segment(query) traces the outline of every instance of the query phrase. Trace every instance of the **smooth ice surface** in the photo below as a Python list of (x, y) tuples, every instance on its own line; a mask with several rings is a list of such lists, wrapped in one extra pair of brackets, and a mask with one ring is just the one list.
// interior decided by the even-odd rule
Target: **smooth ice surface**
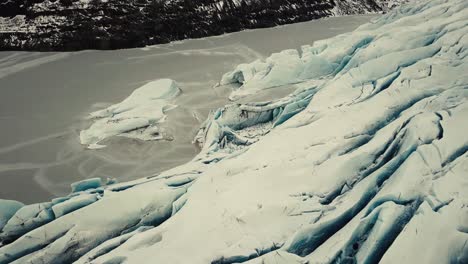
[(100, 195), (96, 194), (88, 194), (86, 195), (79, 195), (63, 202), (59, 203), (55, 205), (51, 208), (54, 213), (55, 217), (60, 217), (71, 212), (80, 208), (88, 205), (97, 201)]
[[(236, 65), (267, 57), (270, 53), (296, 47), (351, 30), (377, 16), (368, 15), (330, 18), (272, 28), (245, 31), (221, 36), (183, 41), (137, 49), (106, 51), (88, 51), (63, 53), (0, 52), (0, 136), (0, 198), (18, 200), (27, 203), (34, 203), (69, 194), (71, 183), (89, 178), (99, 177), (103, 179), (115, 178), (122, 182), (163, 171), (191, 160), (200, 150), (191, 143), (201, 122), (206, 119), (210, 111), (225, 105), (232, 86), (214, 87), (223, 73), (233, 69)], [(152, 81), (165, 78), (174, 79), (183, 92), (171, 102), (179, 107), (167, 112), (167, 121), (159, 125), (173, 140), (144, 141), (116, 136), (104, 140), (100, 144), (108, 147), (97, 150), (89, 150), (80, 144), (79, 133), (92, 125), (93, 120), (88, 118), (90, 113), (123, 101), (135, 90)], [(277, 98), (291, 92), (294, 88), (276, 90), (270, 97)], [(18, 192), (17, 189), (28, 189), (28, 192)]]
[[(151, 176), (128, 182), (116, 183), (77, 193), (45, 203), (22, 207), (0, 233), (6, 244), (0, 248), (0, 263), (201, 263), (281, 263), (467, 263), (468, 220), (468, 132), (468, 2), (461, 0), (432, 0), (403, 6), (352, 32), (312, 44), (308, 49), (333, 67), (333, 73), (322, 73), (313, 66), (302, 72), (304, 80), (291, 79), (277, 89), (288, 89), (293, 82), (295, 91), (283, 97), (255, 102), (260, 94), (277, 90), (263, 88), (243, 99), (226, 105), (211, 113), (194, 139), (202, 150), (191, 162)], [(61, 215), (49, 214), (53, 207), (74, 199), (81, 208)], [(90, 204), (80, 203), (95, 194), (97, 200)]]
[(25, 205), (17, 201), (0, 199), (0, 230), (3, 228), (8, 221), (20, 208), (24, 206)]
[(88, 179), (81, 181), (73, 183), (71, 185), (72, 192), (79, 192), (84, 191), (90, 189), (94, 189), (102, 186), (102, 180), (99, 178), (90, 178), (92, 179)]
[(93, 120), (93, 124), (87, 129), (80, 132), (80, 138), (81, 144), (88, 145), (88, 149), (106, 147), (97, 143), (116, 135), (145, 140), (154, 140), (163, 139), (170, 136), (165, 135), (159, 126), (167, 117), (166, 112), (178, 106), (171, 104), (171, 101), (180, 93), (180, 89), (173, 80), (167, 79), (162, 79), (150, 82), (132, 92), (131, 95), (121, 102), (108, 107), (94, 112), (89, 115)]

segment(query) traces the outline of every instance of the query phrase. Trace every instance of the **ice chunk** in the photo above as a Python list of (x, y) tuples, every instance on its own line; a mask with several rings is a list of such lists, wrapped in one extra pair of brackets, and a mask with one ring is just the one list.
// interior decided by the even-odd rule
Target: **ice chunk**
[(0, 241), (7, 242), (13, 240), (30, 231), (51, 221), (55, 218), (53, 211), (51, 209), (52, 203), (41, 203), (24, 206), (19, 209), (9, 220), (3, 228), (0, 233)]
[(57, 218), (69, 213), (78, 209), (86, 206), (97, 201), (99, 196), (98, 194), (84, 194), (72, 198), (63, 202), (57, 204), (52, 206), (52, 210)]
[[(153, 181), (147, 185), (135, 186), (127, 190), (113, 193), (111, 191), (96, 202), (58, 218), (54, 221), (30, 232), (20, 237), (14, 242), (0, 248), (0, 263), (10, 263), (16, 260), (19, 263), (42, 261), (49, 263), (71, 263), (85, 253), (98, 246), (103, 242), (126, 233), (131, 233), (136, 230), (141, 230), (148, 226), (157, 226), (171, 216), (173, 203), (186, 192), (186, 187), (173, 188), (160, 181)], [(20, 225), (24, 222), (21, 217), (30, 218), (37, 214), (39, 206), (43, 209), (44, 205), (33, 205), (24, 207), (23, 213), (18, 211), (16, 221), (9, 220), (9, 225)], [(90, 197), (85, 191), (64, 202), (76, 200), (81, 202), (83, 197)], [(69, 209), (67, 205), (60, 209)], [(49, 245), (45, 249), (43, 245)], [(56, 254), (48, 254), (53, 251)], [(56, 205), (54, 209), (59, 209)], [(53, 205), (49, 202), (48, 206)], [(25, 225), (29, 225), (28, 221)]]
[(17, 201), (0, 199), (0, 232), (2, 229), (8, 221), (20, 208), (24, 206), (24, 204), (20, 202)]
[(123, 101), (108, 108), (91, 113), (90, 115), (93, 120), (93, 124), (88, 129), (81, 131), (80, 136), (81, 144), (86, 145), (90, 148), (100, 148), (104, 146), (97, 144), (107, 138), (117, 135), (144, 140), (156, 140), (164, 138), (164, 133), (158, 125), (165, 121), (166, 116), (165, 113), (177, 106), (170, 103), (180, 92), (180, 89), (172, 79), (161, 79), (160, 80), (152, 81), (137, 89), (127, 98)]
[(220, 84), (223, 85), (231, 83), (238, 83), (243, 85), (232, 92), (229, 98), (233, 101), (254, 93), (259, 90), (283, 85), (299, 81), (299, 76), (303, 70), (303, 63), (300, 58), (298, 51), (290, 49), (292, 50), (285, 50), (281, 52), (273, 54), (265, 60), (265, 62), (258, 60), (250, 64), (241, 64), (234, 70), (223, 75)]
[(299, 88), (291, 94), (281, 99), (272, 101), (255, 103), (235, 104), (229, 104), (210, 115), (198, 132), (194, 140), (202, 149), (198, 159), (203, 159), (202, 157), (206, 154), (211, 157), (203, 161), (208, 163), (222, 159), (225, 155), (221, 154), (232, 154), (255, 142), (260, 137), (268, 133), (270, 129), (283, 123), (306, 108), (313, 96), (317, 91), (317, 86), (307, 86), (307, 88)]
[[(8, 242), (15, 239), (32, 230), (46, 224), (71, 212), (95, 202), (100, 198), (103, 192), (101, 185), (101, 178), (92, 178), (72, 184), (72, 193), (68, 196), (55, 198), (50, 202), (21, 206), (15, 211), (12, 209), (22, 204), (17, 202), (1, 200), (0, 206), (1, 212), (7, 216), (13, 213), (5, 223), (3, 229), (0, 234), (0, 242)], [(13, 206), (2, 208), (2, 204)]]
[(87, 179), (82, 181), (76, 182), (71, 184), (72, 192), (78, 192), (101, 187), (102, 183), (101, 178), (90, 178), (92, 179)]
[(362, 48), (367, 46), (374, 38), (366, 32), (357, 32), (354, 34), (344, 34), (331, 39), (316, 42), (313, 46), (307, 45), (302, 47), (301, 54), (296, 50), (285, 50), (281, 52), (273, 54), (264, 61), (257, 60), (249, 64), (240, 64), (234, 70), (223, 75), (219, 85), (224, 85), (232, 83), (236, 83), (242, 85), (234, 89), (229, 98), (235, 100), (258, 92), (261, 90), (299, 82), (311, 79), (326, 79), (331, 77), (341, 71), (356, 52)]

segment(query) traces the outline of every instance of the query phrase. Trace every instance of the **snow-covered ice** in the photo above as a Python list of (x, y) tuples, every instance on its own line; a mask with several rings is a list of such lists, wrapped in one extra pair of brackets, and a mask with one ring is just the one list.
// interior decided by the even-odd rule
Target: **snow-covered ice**
[(219, 85), (224, 85), (232, 83), (238, 83), (243, 85), (231, 93), (230, 99), (233, 100), (246, 96), (252, 93), (256, 90), (265, 89), (295, 82), (299, 82), (299, 78), (304, 66), (303, 62), (300, 58), (297, 50), (292, 49), (290, 50), (286, 50), (273, 54), (264, 61), (257, 60), (249, 64), (241, 64), (236, 67), (236, 69), (223, 75)]
[(0, 248), (0, 263), (225, 263), (468, 263), (468, 225), (468, 132), (468, 2), (461, 0), (432, 0), (405, 5), (354, 31), (304, 47), (301, 53), (288, 51), (280, 54), (299, 58), (301, 66), (299, 71), (282, 71), (296, 62), (279, 59), (269, 66), (257, 61), (255, 67), (239, 66), (235, 79), (248, 96), (271, 87), (294, 84), (297, 90), (284, 98), (263, 102), (234, 102), (213, 112), (203, 125), (194, 141), (203, 149), (192, 161), (167, 171), (134, 181), (87, 188), (88, 183), (83, 183), (84, 189), (51, 202), (21, 207), (5, 226), (0, 234), (7, 244)]
[(162, 79), (150, 82), (135, 90), (131, 95), (121, 102), (90, 114), (94, 122), (88, 129), (81, 131), (80, 136), (81, 144), (86, 145), (92, 149), (101, 148), (106, 146), (97, 144), (108, 138), (116, 135), (145, 140), (157, 140), (170, 137), (164, 133), (159, 125), (165, 121), (166, 113), (177, 106), (170, 103), (180, 92), (180, 89), (174, 81), (170, 79)]
[(76, 182), (72, 184), (71, 185), (72, 192), (79, 192), (84, 191), (89, 189), (93, 189), (101, 187), (102, 183), (102, 180), (99, 178), (90, 178), (92, 179), (87, 179), (82, 181)]
[(17, 201), (0, 199), (0, 230), (3, 229), (3, 228), (8, 221), (20, 208), (24, 206), (22, 203)]

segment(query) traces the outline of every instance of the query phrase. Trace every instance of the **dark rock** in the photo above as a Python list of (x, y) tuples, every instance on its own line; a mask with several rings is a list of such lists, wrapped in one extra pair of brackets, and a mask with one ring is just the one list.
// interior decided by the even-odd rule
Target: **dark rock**
[(329, 16), (386, 11), (389, 7), (385, 0), (276, 0), (195, 0), (111, 0), (105, 1), (95, 0), (7, 0), (0, 4), (0, 50), (13, 50), (66, 51), (88, 49), (114, 49), (139, 47), (189, 38), (197, 38), (254, 28), (260, 28), (305, 21)]

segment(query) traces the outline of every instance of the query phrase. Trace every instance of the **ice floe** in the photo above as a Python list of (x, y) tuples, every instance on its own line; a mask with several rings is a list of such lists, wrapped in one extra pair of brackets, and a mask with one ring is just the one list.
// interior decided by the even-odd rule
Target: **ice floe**
[(266, 77), (282, 66), (257, 65), (254, 72), (244, 67), (245, 72), (233, 78), (244, 85), (242, 89), (256, 91), (265, 89), (281, 78), (281, 84), (297, 83), (298, 90), (284, 98), (263, 102), (235, 102), (213, 112), (203, 125), (195, 139), (201, 147), (201, 153), (187, 164), (136, 181), (102, 186), (93, 180), (75, 185), (75, 193), (51, 202), (21, 207), (0, 232), (0, 263), (225, 263), (467, 263), (468, 225), (468, 153), (468, 2), (461, 0), (417, 1), (394, 10), (353, 32), (315, 43), (300, 55), (287, 51), (287, 56), (300, 56), (302, 70)]
[(98, 143), (112, 136), (122, 136), (144, 140), (158, 140), (167, 137), (159, 125), (166, 120), (166, 113), (177, 106), (170, 102), (182, 91), (172, 79), (160, 79), (160, 80), (152, 81), (137, 89), (127, 98), (121, 102), (108, 107), (108, 108), (91, 113), (90, 116), (93, 120), (93, 124), (88, 129), (81, 131), (80, 136), (81, 144), (86, 145), (92, 149), (106, 147), (103, 145), (99, 145)]

